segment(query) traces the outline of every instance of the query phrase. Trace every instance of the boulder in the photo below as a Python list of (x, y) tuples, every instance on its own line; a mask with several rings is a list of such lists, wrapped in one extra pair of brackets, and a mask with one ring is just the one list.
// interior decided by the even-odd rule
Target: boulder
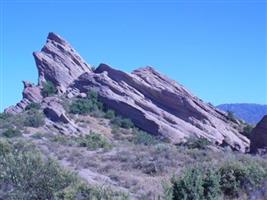
[(85, 93), (92, 89), (98, 92), (100, 100), (108, 107), (115, 110), (119, 114), (131, 119), (136, 126), (152, 134), (163, 136), (174, 143), (178, 143), (186, 141), (190, 137), (203, 137), (218, 144), (228, 143), (233, 149), (245, 152), (249, 147), (249, 140), (238, 132), (239, 131), (233, 127), (238, 125), (229, 120), (225, 114), (209, 104), (204, 103), (203, 101), (193, 95), (181, 85), (156, 71), (151, 67), (140, 68), (134, 71), (130, 74), (114, 69), (107, 65), (101, 64), (95, 71), (95, 73), (85, 73), (78, 78), (71, 86), (74, 91), (78, 89), (81, 93)]
[(261, 151), (266, 151), (267, 149), (267, 115), (265, 115), (262, 119), (256, 126), (252, 131), (251, 136), (251, 144), (250, 149), (251, 153), (257, 153)]
[(67, 135), (75, 135), (81, 131), (75, 124), (72, 120), (67, 117), (66, 112), (63, 106), (62, 107), (63, 102), (59, 98), (54, 96), (55, 97), (47, 97), (43, 100), (42, 105), (42, 106), (44, 113), (48, 120), (46, 120), (46, 125), (48, 126), (52, 126), (61, 132), (62, 134)]
[(41, 88), (38, 86), (33, 85), (35, 84), (28, 82), (30, 81), (23, 81), (24, 87), (23, 94), (22, 92), (23, 98), (24, 98), (30, 101), (31, 102), (39, 103), (41, 102), (43, 98), (41, 92)]
[(43, 85), (47, 80), (51, 81), (58, 89), (59, 92), (64, 93), (71, 82), (72, 82), (76, 79), (82, 74), (86, 72), (92, 72), (91, 68), (82, 58), (71, 46), (71, 45), (58, 35), (54, 33), (49, 33), (46, 43), (40, 52), (34, 52), (33, 55), (34, 56), (39, 75), (39, 85)]

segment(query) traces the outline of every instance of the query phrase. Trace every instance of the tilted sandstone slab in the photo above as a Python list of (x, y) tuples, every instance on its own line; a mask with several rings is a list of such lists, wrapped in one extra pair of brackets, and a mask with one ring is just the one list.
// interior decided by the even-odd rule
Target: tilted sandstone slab
[(252, 153), (256, 153), (260, 150), (263, 150), (267, 152), (267, 115), (265, 115), (262, 119), (256, 126), (252, 131), (251, 136), (251, 146), (250, 150)]
[(64, 93), (71, 82), (72, 82), (76, 79), (83, 73), (92, 71), (90, 65), (86, 64), (86, 63), (78, 53), (73, 49), (69, 43), (55, 33), (49, 33), (46, 43), (40, 52), (34, 52), (33, 55), (34, 56), (39, 75), (39, 85), (41, 85), (48, 80), (54, 83), (57, 87), (60, 92)]
[(225, 114), (212, 106), (203, 102), (188, 91), (181, 85), (154, 70), (153, 68), (149, 67), (138, 69), (130, 74), (114, 69), (106, 65), (102, 64), (93, 72), (90, 67), (72, 47), (63, 39), (59, 36), (53, 33), (49, 33), (46, 44), (41, 51), (33, 54), (37, 65), (39, 76), (39, 84), (36, 86), (25, 82), (25, 86), (22, 101), (15, 106), (7, 109), (6, 112), (18, 113), (24, 110), (29, 103), (34, 102), (40, 102), (47, 117), (47, 121), (50, 125), (55, 127), (65, 134), (71, 133), (72, 135), (80, 131), (78, 129), (66, 115), (64, 109), (57, 100), (47, 98), (43, 99), (41, 95), (41, 90), (45, 81), (50, 81), (54, 83), (58, 90), (59, 94), (67, 92), (67, 97), (82, 96), (90, 90), (97, 90), (101, 101), (121, 115), (129, 118), (140, 128), (152, 134), (162, 136), (168, 139), (174, 143), (179, 143), (184, 141), (190, 137), (204, 137), (218, 144), (228, 144), (234, 149), (244, 152), (249, 146), (249, 140), (240, 134), (234, 127), (239, 125), (227, 119)]
[(102, 63), (95, 71), (95, 73), (85, 73), (78, 78), (71, 87), (74, 91), (78, 89), (82, 92), (86, 92), (90, 90), (97, 90), (100, 100), (110, 108), (122, 115), (129, 118), (140, 128), (150, 133), (163, 136), (175, 143), (179, 143), (184, 141), (190, 137), (204, 137), (218, 144), (228, 144), (234, 149), (245, 152), (249, 146), (249, 140), (245, 137), (239, 134), (238, 130), (234, 128), (234, 123), (227, 119), (224, 113), (212, 106), (204, 103), (199, 99), (186, 90), (183, 86), (168, 78), (162, 75), (150, 67), (142, 68), (134, 71), (130, 74), (114, 69)]

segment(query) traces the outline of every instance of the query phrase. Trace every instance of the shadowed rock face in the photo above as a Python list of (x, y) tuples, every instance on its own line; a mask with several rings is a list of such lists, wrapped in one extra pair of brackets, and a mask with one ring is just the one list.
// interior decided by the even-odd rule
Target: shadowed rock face
[(33, 55), (35, 59), (39, 75), (39, 85), (41, 85), (48, 80), (54, 83), (57, 87), (60, 92), (64, 93), (69, 85), (71, 83), (82, 74), (85, 72), (90, 72), (91, 70), (90, 66), (86, 63), (76, 51), (63, 39), (59, 36), (54, 33), (49, 33), (46, 44), (45, 45), (40, 52), (34, 52)]
[(252, 153), (256, 153), (260, 150), (263, 149), (267, 150), (267, 116), (266, 114), (253, 130), (251, 134), (251, 147), (250, 149)]
[(107, 65), (102, 64), (93, 72), (85, 62), (68, 43), (59, 36), (53, 33), (49, 33), (46, 44), (40, 52), (35, 52), (34, 55), (39, 75), (39, 82), (38, 86), (25, 82), (25, 87), (22, 101), (15, 106), (7, 109), (6, 112), (17, 113), (23, 111), (30, 102), (36, 102), (40, 103), (50, 125), (62, 130), (65, 134), (69, 133), (74, 134), (79, 131), (73, 122), (66, 117), (64, 109), (60, 104), (59, 98), (43, 98), (41, 94), (41, 89), (44, 82), (49, 80), (55, 84), (59, 92), (59, 95), (66, 92), (66, 97), (71, 98), (77, 96), (81, 97), (90, 90), (97, 90), (101, 101), (108, 107), (115, 110), (118, 113), (130, 119), (140, 128), (152, 134), (162, 136), (174, 143), (179, 143), (184, 141), (190, 137), (204, 137), (218, 144), (227, 144), (234, 149), (244, 152), (249, 146), (249, 140), (241, 134), (233, 127), (239, 125), (228, 120), (225, 114), (211, 105), (205, 103), (201, 100), (193, 95), (181, 85), (156, 71), (151, 67), (140, 68), (134, 71), (130, 74), (114, 69)]
[(206, 104), (186, 90), (183, 86), (173, 81), (162, 75), (150, 67), (142, 68), (134, 71), (130, 74), (114, 69), (102, 63), (95, 71), (95, 73), (86, 73), (82, 75), (76, 80), (72, 86), (74, 91), (78, 89), (82, 92), (86, 92), (90, 90), (96, 90), (100, 98), (108, 107), (113, 109), (120, 114), (131, 119), (137, 126), (146, 131), (155, 135), (160, 135), (165, 137), (175, 143), (183, 142), (189, 137), (204, 137), (219, 144), (226, 143), (233, 148), (244, 152), (249, 145), (249, 140), (237, 132), (233, 127), (233, 123), (228, 121), (225, 114), (210, 105)]

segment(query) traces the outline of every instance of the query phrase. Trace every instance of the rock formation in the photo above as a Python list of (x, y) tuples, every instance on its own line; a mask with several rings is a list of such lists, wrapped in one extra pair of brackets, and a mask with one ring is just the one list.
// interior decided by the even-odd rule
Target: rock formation
[[(40, 52), (35, 52), (34, 55), (39, 74), (39, 83), (37, 87), (30, 84), (26, 84), (23, 95), (23, 100), (16, 106), (5, 110), (8, 112), (21, 112), (29, 102), (41, 102), (42, 106), (47, 117), (56, 125), (59, 120), (63, 124), (70, 124), (69, 119), (65, 116), (63, 107), (58, 106), (51, 98), (47, 103), (47, 98), (43, 99), (40, 96), (40, 91), (45, 81), (52, 81), (57, 87), (60, 94), (65, 93), (68, 98), (79, 96), (81, 97), (90, 90), (97, 90), (100, 99), (108, 108), (113, 109), (119, 114), (131, 119), (136, 126), (152, 134), (162, 136), (174, 143), (179, 143), (185, 141), (190, 137), (203, 137), (217, 144), (227, 144), (234, 149), (244, 152), (249, 148), (249, 140), (245, 137), (241, 135), (235, 127), (239, 125), (227, 118), (225, 113), (220, 111), (211, 105), (205, 103), (201, 100), (193, 95), (181, 85), (156, 71), (151, 67), (140, 68), (134, 71), (130, 74), (114, 69), (107, 65), (102, 64), (93, 72), (90, 67), (75, 51), (70, 45), (59, 36), (53, 33), (49, 33), (47, 42)], [(71, 132), (75, 131), (72, 125)]]
[(75, 124), (72, 120), (67, 117), (66, 112), (63, 106), (62, 107), (63, 102), (57, 97), (47, 97), (43, 99), (42, 105), (43, 111), (48, 120), (46, 122), (47, 124), (52, 126), (58, 130), (59, 130), (59, 132), (65, 135), (74, 135), (81, 132), (81, 130)]
[(55, 33), (49, 33), (46, 44), (45, 45), (40, 52), (34, 52), (33, 55), (34, 56), (39, 75), (39, 85), (41, 85), (48, 80), (54, 83), (57, 87), (60, 92), (64, 93), (71, 82), (72, 82), (76, 79), (82, 74), (86, 72), (92, 72), (91, 68), (72, 47), (68, 43)]
[(34, 102), (35, 103), (39, 103), (41, 102), (43, 98), (41, 94), (41, 90), (40, 86), (35, 86), (34, 84), (27, 81), (23, 81), (24, 87), (23, 94), (22, 92), (23, 99), (18, 103), (14, 106), (12, 106), (6, 109), (5, 112), (11, 113), (14, 114), (22, 112), (29, 104)]
[(257, 153), (257, 152), (262, 150), (265, 151), (267, 150), (267, 115), (265, 115), (262, 119), (256, 126), (252, 131), (251, 136), (251, 144), (250, 151), (253, 153)]
[(225, 114), (210, 105), (206, 104), (194, 96), (181, 85), (173, 81), (162, 75), (150, 67), (142, 68), (134, 71), (130, 74), (114, 69), (102, 63), (95, 71), (95, 73), (86, 73), (80, 76), (71, 87), (80, 90), (80, 92), (86, 92), (90, 90), (96, 90), (102, 102), (115, 111), (120, 114), (131, 119), (138, 127), (150, 133), (163, 136), (172, 142), (177, 143), (184, 141), (190, 137), (203, 137), (218, 144), (226, 143), (233, 148), (244, 152), (249, 145), (248, 139), (240, 134), (233, 126), (234, 124), (228, 120)]

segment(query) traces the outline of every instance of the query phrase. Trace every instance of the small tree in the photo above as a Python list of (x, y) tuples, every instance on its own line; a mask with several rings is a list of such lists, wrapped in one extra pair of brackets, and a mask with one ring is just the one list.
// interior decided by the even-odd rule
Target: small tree
[(41, 92), (41, 93), (43, 97), (47, 97), (52, 95), (56, 93), (57, 91), (56, 87), (54, 85), (51, 81), (46, 81), (48, 82), (44, 83), (43, 88)]
[(232, 121), (233, 121), (237, 120), (234, 118), (236, 118), (233, 112), (229, 111), (227, 111), (227, 118)]
[(25, 109), (26, 110), (33, 110), (31, 109), (39, 110), (41, 107), (42, 106), (38, 103), (32, 102), (34, 103), (31, 103), (28, 105), (27, 106)]
[(30, 127), (34, 127), (36, 128), (41, 126), (44, 125), (44, 118), (43, 114), (38, 111), (39, 110), (31, 109), (33, 110), (29, 110), (26, 114), (24, 118), (24, 120), (23, 124), (26, 126)]

